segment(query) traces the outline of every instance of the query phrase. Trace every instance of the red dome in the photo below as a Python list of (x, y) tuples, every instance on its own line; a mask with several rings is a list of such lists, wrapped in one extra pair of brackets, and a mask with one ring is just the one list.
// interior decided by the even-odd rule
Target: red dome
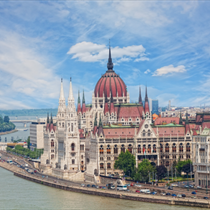
[(112, 70), (108, 70), (99, 80), (96, 85), (94, 91), (95, 97), (103, 97), (103, 92), (105, 97), (105, 92), (107, 95), (107, 97), (110, 97), (110, 92), (112, 92), (112, 96), (115, 97), (117, 97), (117, 93), (118, 93), (118, 97), (123, 97), (123, 93), (125, 97), (126, 95), (127, 97), (127, 93), (126, 86), (122, 79)]

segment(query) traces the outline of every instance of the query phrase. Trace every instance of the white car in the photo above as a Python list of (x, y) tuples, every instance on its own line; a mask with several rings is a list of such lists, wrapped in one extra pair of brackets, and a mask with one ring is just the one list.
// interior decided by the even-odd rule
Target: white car
[(162, 197), (163, 196), (167, 195), (165, 193), (161, 193)]
[(138, 184), (134, 185), (137, 187), (142, 187), (142, 185)]
[(176, 187), (178, 187), (178, 184), (171, 184), (171, 186)]
[(177, 197), (181, 198), (183, 196), (180, 194), (178, 194)]
[(202, 189), (202, 187), (198, 186), (197, 185), (197, 189)]

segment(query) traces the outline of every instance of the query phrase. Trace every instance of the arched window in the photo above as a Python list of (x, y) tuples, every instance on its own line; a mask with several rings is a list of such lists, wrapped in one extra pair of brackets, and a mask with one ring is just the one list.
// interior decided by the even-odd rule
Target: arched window
[(102, 144), (99, 149), (100, 154), (103, 154), (104, 151), (103, 146)]
[(169, 161), (166, 161), (166, 166), (169, 166)]
[(169, 145), (168, 142), (165, 146), (165, 152), (169, 152)]
[(148, 148), (148, 153), (151, 153), (151, 145), (149, 143)]
[(71, 145), (71, 150), (74, 151), (75, 151), (75, 144), (73, 142)]
[(164, 145), (160, 144), (160, 152), (163, 152), (163, 146)]
[(75, 164), (75, 160), (73, 158), (72, 160), (72, 164)]
[(66, 170), (67, 169), (67, 165), (65, 164), (64, 166), (64, 170)]
[(190, 144), (188, 142), (186, 146), (186, 151), (189, 152), (190, 152)]
[(153, 153), (156, 153), (156, 145), (154, 143), (153, 148)]
[(54, 159), (54, 154), (52, 154), (51, 157), (51, 159)]
[(176, 145), (177, 144), (173, 143), (172, 148), (172, 152), (176, 152)]
[(179, 152), (183, 152), (183, 144), (181, 142), (179, 145)]
[(128, 149), (128, 150), (132, 155), (132, 146), (133, 145), (129, 144)]
[(49, 164), (49, 160), (47, 158), (46, 163), (47, 164)]
[(104, 168), (104, 164), (102, 163), (100, 163), (100, 169), (103, 169)]
[(107, 154), (111, 154), (111, 150), (110, 145), (107, 145)]
[(107, 163), (107, 169), (111, 169), (111, 163)]
[(121, 145), (121, 152), (125, 152), (125, 146), (123, 145)]
[(143, 130), (142, 135), (145, 136), (146, 135), (145, 130)]
[(55, 141), (51, 140), (51, 147), (54, 147), (54, 142)]
[(118, 149), (116, 144), (114, 147), (114, 154), (118, 154)]
[(81, 161), (81, 165), (82, 164), (85, 162)]
[(64, 123), (62, 123), (62, 127), (64, 128)]
[(152, 131), (148, 130), (148, 134), (146, 135), (151, 136), (151, 132)]
[(138, 153), (141, 153), (141, 145), (138, 145)]

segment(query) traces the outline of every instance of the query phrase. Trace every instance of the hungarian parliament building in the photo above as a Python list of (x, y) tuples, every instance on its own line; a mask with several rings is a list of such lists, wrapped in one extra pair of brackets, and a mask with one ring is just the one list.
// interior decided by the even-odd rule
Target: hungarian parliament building
[(81, 101), (79, 92), (78, 96), (77, 107), (75, 107), (75, 102), (73, 94), (73, 86), (70, 78), (69, 94), (67, 104), (64, 96), (63, 81), (61, 80), (60, 94), (58, 112), (55, 119), (47, 119), (46, 127), (44, 129), (44, 153), (41, 158), (41, 167), (43, 172), (64, 178), (68, 178), (76, 173), (78, 176), (84, 172), (93, 176), (115, 174), (122, 174), (122, 171), (114, 169), (114, 164), (120, 153), (127, 150), (135, 156), (136, 162), (136, 166), (145, 158), (155, 165), (163, 165), (168, 168), (172, 166), (173, 161), (192, 159), (192, 140), (193, 136), (201, 132), (205, 122), (196, 121), (192, 122), (188, 119), (188, 114), (183, 120), (180, 113), (180, 117), (162, 117), (158, 116), (155, 120), (150, 112), (148, 98), (147, 87), (145, 93), (144, 106), (142, 100), (140, 88), (137, 94), (138, 103), (130, 103), (130, 97), (123, 79), (113, 70), (113, 64), (111, 56), (111, 50), (109, 47), (109, 54), (107, 66), (107, 70), (101, 77), (96, 84), (92, 97), (92, 105), (85, 105), (84, 91)]

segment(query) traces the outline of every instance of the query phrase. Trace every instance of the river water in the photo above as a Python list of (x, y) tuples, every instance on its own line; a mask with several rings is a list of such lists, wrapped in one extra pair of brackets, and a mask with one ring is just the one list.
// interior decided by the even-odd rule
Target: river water
[(41, 209), (60, 210), (73, 209), (90, 210), (138, 210), (136, 209), (145, 210), (205, 210), (202, 208), (197, 208), (177, 206), (164, 205), (125, 200), (103, 197), (71, 192), (53, 188), (34, 183), (17, 177), (13, 175), (13, 173), (1, 168), (0, 169), (0, 209), (33, 210)]

